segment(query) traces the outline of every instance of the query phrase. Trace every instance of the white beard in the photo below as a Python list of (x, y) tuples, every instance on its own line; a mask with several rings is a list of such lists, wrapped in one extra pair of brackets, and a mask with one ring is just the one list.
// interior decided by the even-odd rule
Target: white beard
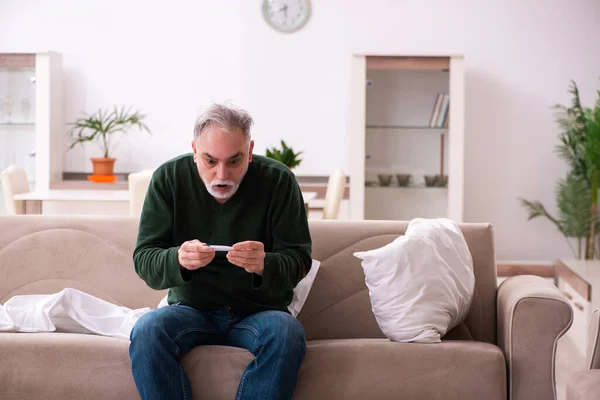
[[(232, 181), (228, 180), (214, 180), (209, 183), (201, 175), (201, 178), (204, 182), (207, 190), (214, 198), (224, 200), (231, 198), (238, 190), (240, 185)], [(218, 192), (213, 188), (217, 185), (230, 185), (231, 189), (226, 192)], [(240, 183), (244, 177), (248, 170), (248, 165), (245, 170), (241, 176)]]
[[(205, 183), (208, 192), (214, 197), (218, 199), (229, 199), (235, 194), (239, 187), (240, 186), (232, 181), (224, 180), (215, 180), (210, 183)], [(217, 192), (213, 187), (217, 185), (230, 185), (231, 189), (226, 192)]]

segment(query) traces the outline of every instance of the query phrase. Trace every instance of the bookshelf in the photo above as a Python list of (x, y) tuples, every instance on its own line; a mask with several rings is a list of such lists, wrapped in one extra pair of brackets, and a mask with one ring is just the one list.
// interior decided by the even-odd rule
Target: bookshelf
[(9, 122), (4, 123), (0, 122), (0, 126), (35, 126), (35, 123), (31, 122), (13, 122), (15, 123)]
[[(351, 132), (352, 137), (351, 156), (352, 160), (363, 159), (363, 163), (355, 163), (350, 172), (350, 211), (352, 219), (386, 219), (405, 220), (420, 217), (427, 218), (448, 217), (460, 223), (463, 214), (464, 128), (464, 59), (460, 56), (369, 56), (357, 55), (353, 57), (352, 74), (353, 78)], [(408, 184), (395, 180), (397, 175), (411, 175)]]

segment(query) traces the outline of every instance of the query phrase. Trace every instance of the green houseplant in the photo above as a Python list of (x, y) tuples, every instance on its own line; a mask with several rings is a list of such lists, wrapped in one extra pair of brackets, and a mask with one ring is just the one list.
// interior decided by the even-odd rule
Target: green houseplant
[(284, 140), (281, 140), (281, 148), (276, 148), (274, 147), (266, 150), (266, 156), (273, 159), (280, 161), (291, 169), (297, 167), (302, 161), (299, 157), (303, 152), (295, 152), (292, 148), (288, 147)]
[(71, 128), (68, 133), (70, 142), (69, 150), (77, 145), (92, 142), (98, 144), (102, 153), (102, 157), (92, 157), (91, 159), (93, 166), (93, 176), (99, 176), (110, 177), (114, 176), (114, 164), (116, 159), (112, 157), (112, 153), (118, 144), (118, 140), (113, 140), (119, 135), (127, 135), (132, 128), (136, 127), (151, 134), (149, 129), (144, 122), (146, 115), (134, 110), (130, 107), (126, 109), (115, 106), (113, 109), (100, 109), (96, 113), (77, 119), (71, 124)]
[(572, 250), (579, 259), (593, 259), (598, 258), (597, 244), (599, 228), (599, 222), (597, 205), (600, 179), (600, 90), (597, 91), (598, 97), (592, 109), (582, 106), (577, 85), (573, 80), (569, 92), (572, 96), (571, 106), (554, 105), (556, 120), (561, 129), (559, 136), (559, 143), (556, 147), (556, 151), (559, 157), (568, 164), (570, 168), (565, 178), (558, 181), (556, 189), (556, 199), (558, 211), (558, 217), (553, 217), (539, 201), (531, 201), (520, 199), (521, 203), (529, 212), (529, 220), (538, 217), (544, 217), (551, 221), (567, 239), (574, 238), (577, 243), (577, 250)]

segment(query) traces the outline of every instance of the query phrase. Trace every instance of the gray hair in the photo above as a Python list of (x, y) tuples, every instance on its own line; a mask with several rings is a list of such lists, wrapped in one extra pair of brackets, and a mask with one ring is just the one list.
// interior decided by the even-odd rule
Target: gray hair
[(240, 128), (248, 139), (251, 137), (250, 129), (253, 123), (253, 119), (248, 112), (230, 103), (225, 103), (223, 104), (213, 104), (200, 115), (195, 122), (194, 131), (194, 139), (197, 139), (206, 128), (213, 125), (220, 125), (227, 133), (233, 128)]

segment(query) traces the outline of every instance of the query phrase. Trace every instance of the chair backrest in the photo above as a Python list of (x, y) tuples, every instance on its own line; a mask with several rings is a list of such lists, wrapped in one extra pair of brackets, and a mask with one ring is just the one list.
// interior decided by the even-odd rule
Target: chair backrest
[(128, 176), (129, 204), (129, 214), (132, 216), (140, 216), (147, 190), (151, 180), (154, 170), (144, 170), (134, 173), (130, 173)]
[(345, 176), (343, 170), (337, 167), (332, 173), (329, 178), (325, 199), (325, 203), (323, 211), (322, 219), (337, 219), (339, 214), (340, 205), (345, 189)]
[(14, 165), (11, 165), (0, 173), (0, 179), (2, 182), (2, 188), (7, 215), (11, 215), (24, 214), (23, 201), (14, 200), (15, 195), (29, 192), (30, 188), (26, 171)]

